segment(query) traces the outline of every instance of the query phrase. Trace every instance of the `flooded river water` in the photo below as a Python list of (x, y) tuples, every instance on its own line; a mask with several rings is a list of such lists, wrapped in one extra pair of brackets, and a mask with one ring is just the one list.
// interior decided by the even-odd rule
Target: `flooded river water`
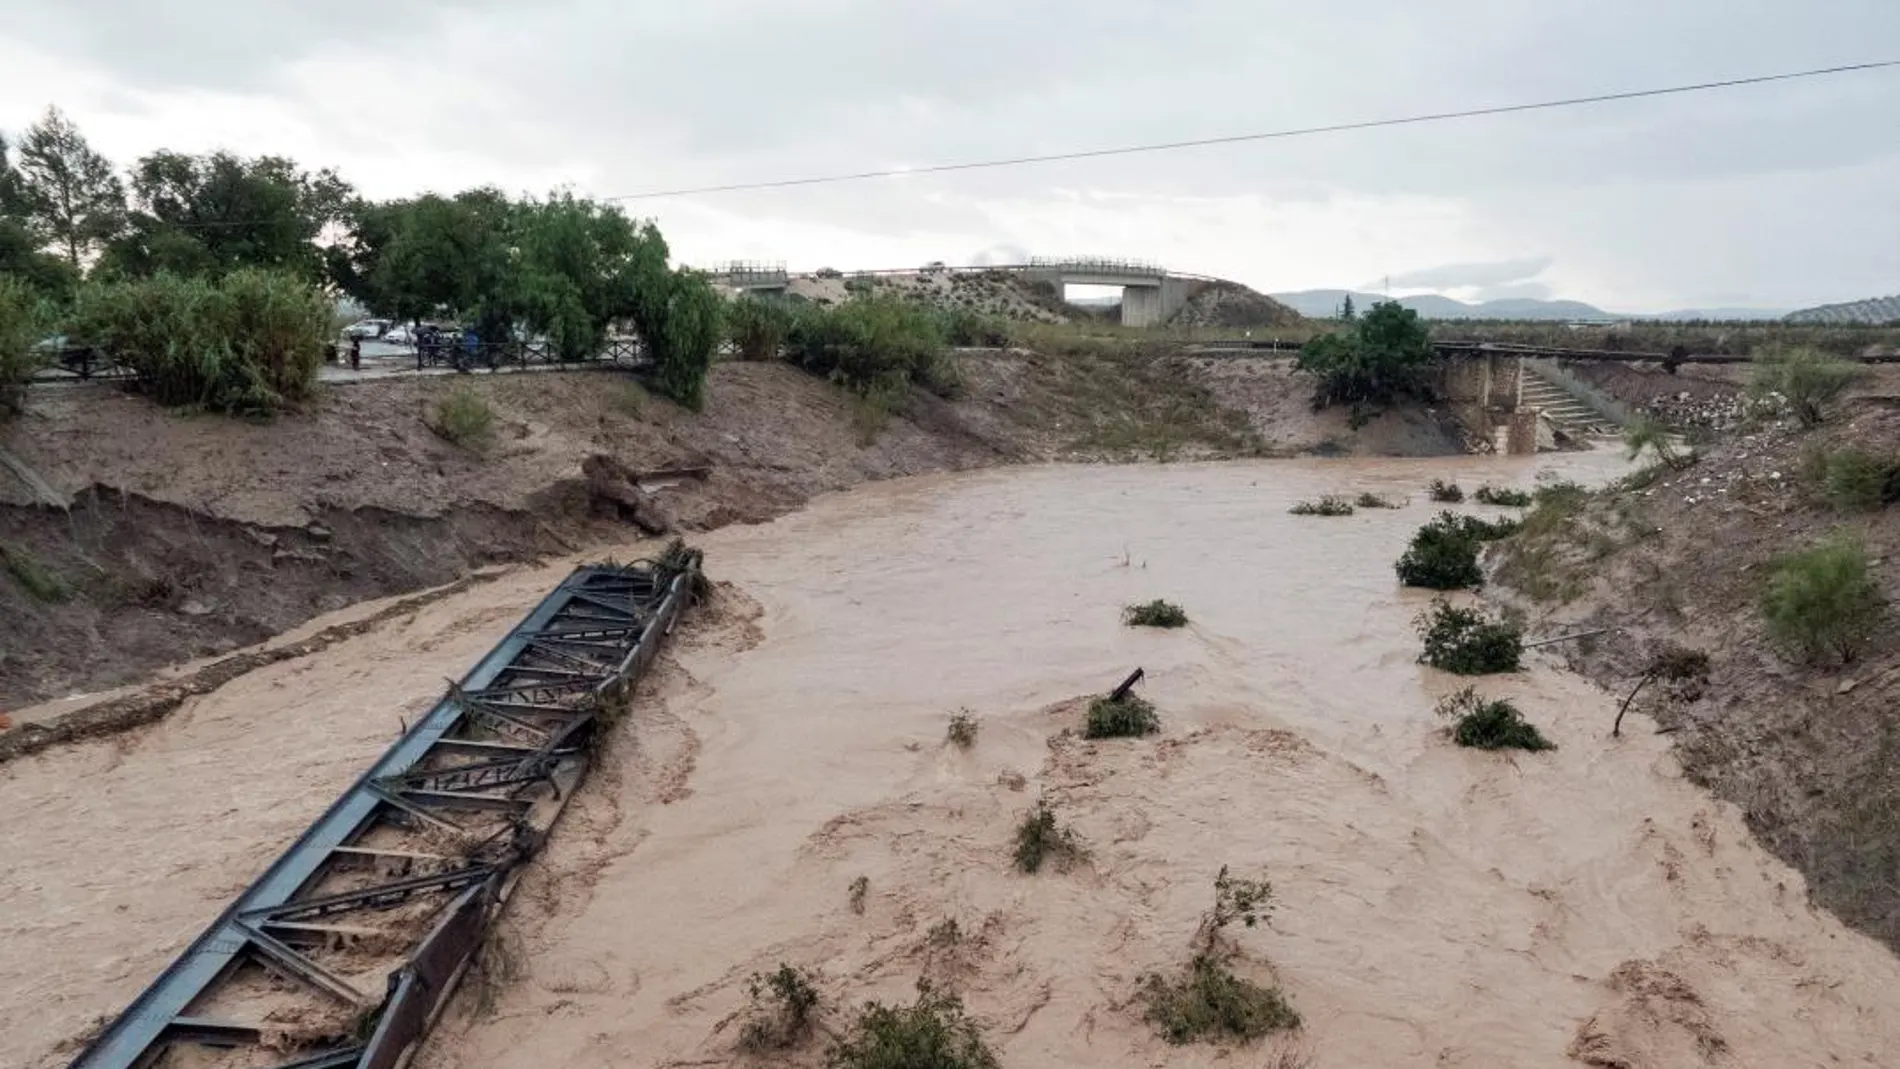
[[(1432, 509), (1421, 489), (1435, 475), (1527, 485), (1539, 469), (1605, 479), (1621, 461), (1599, 454), (1523, 461), (1298, 461), (1176, 466), (1030, 468), (900, 481), (832, 496), (777, 522), (702, 537), (718, 594), (675, 647), (516, 902), (479, 991), (459, 1000), (418, 1065), (526, 1069), (729, 1064), (748, 975), (786, 963), (816, 969), (834, 1028), (865, 998), (907, 999), (921, 976), (960, 992), (1008, 1066), (1274, 1064), (1287, 1042), (1242, 1049), (1168, 1048), (1142, 1021), (1134, 995), (1142, 973), (1180, 967), (1220, 867), (1273, 881), (1272, 921), (1239, 936), (1248, 957), (1280, 983), (1306, 1022), (1292, 1042), (1319, 1068), (1900, 1065), (1900, 963), (1807, 904), (1800, 877), (1752, 845), (1737, 813), (1686, 783), (1648, 723), (1609, 739), (1615, 698), (1545, 662), (1478, 686), (1514, 699), (1560, 749), (1515, 757), (1461, 750), (1445, 739), (1432, 705), (1465, 683), (1417, 666), (1412, 620), (1430, 597), (1395, 586), (1391, 563)], [(382, 747), (404, 712), (423, 707), (563, 572), (519, 573), (435, 604), (413, 620), (240, 680), (152, 731), (1, 766), (0, 1064), (58, 1064), (50, 1045), (121, 1004)], [(1146, 740), (1082, 741), (1078, 697), (1105, 691), (1139, 665), (1164, 729)], [(1041, 796), (1090, 851), (1076, 870), (1023, 877), (1010, 864), (1014, 827)], [(1412, 498), (1407, 508), (1326, 519), (1288, 516), (1295, 499), (1368, 490)], [(1173, 633), (1121, 627), (1120, 607), (1159, 596), (1183, 605), (1193, 623)], [(947, 719), (965, 708), (981, 722), (970, 751), (945, 744)], [(822, 1043), (786, 1064), (822, 1064)], [(960, 938), (931, 938), (950, 919)]]

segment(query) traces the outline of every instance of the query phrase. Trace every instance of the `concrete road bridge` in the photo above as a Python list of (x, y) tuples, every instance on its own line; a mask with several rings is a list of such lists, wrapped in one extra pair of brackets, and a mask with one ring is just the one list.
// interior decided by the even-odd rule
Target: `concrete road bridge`
[[(1173, 316), (1195, 292), (1217, 278), (1179, 273), (1145, 261), (1095, 257), (1035, 258), (1020, 264), (951, 266), (936, 263), (920, 268), (861, 270), (838, 274), (846, 278), (911, 275), (1008, 273), (1051, 284), (1060, 291), (1070, 285), (1114, 287), (1122, 289), (1121, 320), (1125, 326), (1158, 326)], [(709, 272), (715, 281), (749, 293), (785, 293), (794, 275), (782, 264), (737, 261), (715, 267)]]

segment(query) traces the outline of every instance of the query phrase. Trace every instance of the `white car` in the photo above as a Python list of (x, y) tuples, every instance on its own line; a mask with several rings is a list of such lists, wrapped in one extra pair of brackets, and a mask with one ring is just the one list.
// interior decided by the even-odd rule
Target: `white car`
[(407, 326), (393, 326), (383, 333), (377, 340), (393, 344), (411, 344), (415, 341), (412, 331)]
[(364, 319), (345, 327), (342, 333), (345, 338), (374, 339), (384, 337), (391, 327), (391, 321), (384, 319)]

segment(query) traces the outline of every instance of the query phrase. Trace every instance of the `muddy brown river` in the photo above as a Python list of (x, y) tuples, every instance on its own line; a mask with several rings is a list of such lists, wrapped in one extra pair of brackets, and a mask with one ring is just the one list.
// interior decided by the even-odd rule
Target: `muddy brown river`
[[(1258, 462), (1160, 467), (1042, 467), (906, 480), (834, 495), (776, 522), (701, 537), (719, 593), (686, 629), (515, 903), (485, 970), (447, 1016), (418, 1066), (525, 1069), (732, 1064), (747, 976), (785, 962), (817, 970), (832, 1029), (863, 999), (908, 999), (920, 976), (961, 993), (1007, 1066), (1298, 1064), (1330, 1069), (1596, 1065), (1641, 1068), (1900, 1066), (1900, 962), (1807, 903), (1801, 878), (1752, 844), (1737, 813), (1686, 782), (1646, 719), (1611, 740), (1615, 698), (1535, 655), (1527, 672), (1478, 682), (1485, 694), (1510, 696), (1560, 749), (1510, 757), (1455, 748), (1431, 710), (1463, 682), (1417, 666), (1412, 620), (1430, 597), (1396, 587), (1390, 564), (1432, 510), (1421, 487), (1440, 474), (1526, 486), (1540, 470), (1602, 480), (1621, 468), (1614, 453), (1526, 460)], [(62, 1065), (55, 1046), (126, 1001), (422, 708), (564, 574), (564, 566), (517, 572), (315, 656), (249, 675), (150, 730), (0, 765), (0, 1065)], [(1165, 1045), (1142, 1020), (1134, 994), (1143, 973), (1180, 967), (1220, 867), (1273, 882), (1272, 920), (1238, 936), (1256, 975), (1278, 981), (1306, 1021), (1299, 1033), (1235, 1051)], [(1105, 691), (1137, 665), (1164, 723), (1146, 740), (1082, 741), (1078, 697)], [(1022, 876), (1010, 864), (1014, 827), (1039, 796), (1080, 834), (1089, 858), (1075, 870)], [(1288, 516), (1295, 499), (1366, 490), (1411, 497), (1409, 507), (1333, 519)], [(1193, 623), (1176, 633), (1122, 628), (1119, 608), (1158, 596), (1182, 604)], [(958, 709), (981, 721), (972, 750), (946, 745), (945, 726)], [(822, 1065), (823, 1041), (783, 1064)], [(929, 934), (954, 919), (956, 941)]]

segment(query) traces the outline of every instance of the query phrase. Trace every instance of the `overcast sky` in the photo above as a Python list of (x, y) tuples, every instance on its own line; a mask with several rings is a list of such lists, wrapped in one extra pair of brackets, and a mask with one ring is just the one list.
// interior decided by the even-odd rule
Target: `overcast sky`
[[(284, 154), (338, 171), (372, 196), (490, 184), (540, 193), (561, 184), (595, 196), (1225, 135), (1450, 110), (1900, 58), (1898, 0), (1377, 0), (1347, 6), (1244, 0), (540, 0), (534, 5), (496, 0), (8, 0), (0, 29), (0, 127), (17, 133), (50, 103), (67, 111), (101, 150), (124, 162), (155, 148)], [(1326, 287), (1430, 289), (1460, 297), (1565, 296), (1629, 312), (1718, 305), (1800, 306), (1900, 292), (1900, 69), (1706, 94), (1140, 156), (784, 190), (630, 201), (629, 210), (656, 218), (679, 260), (700, 265), (742, 257), (848, 269), (1085, 253), (1148, 259), (1273, 290)]]

